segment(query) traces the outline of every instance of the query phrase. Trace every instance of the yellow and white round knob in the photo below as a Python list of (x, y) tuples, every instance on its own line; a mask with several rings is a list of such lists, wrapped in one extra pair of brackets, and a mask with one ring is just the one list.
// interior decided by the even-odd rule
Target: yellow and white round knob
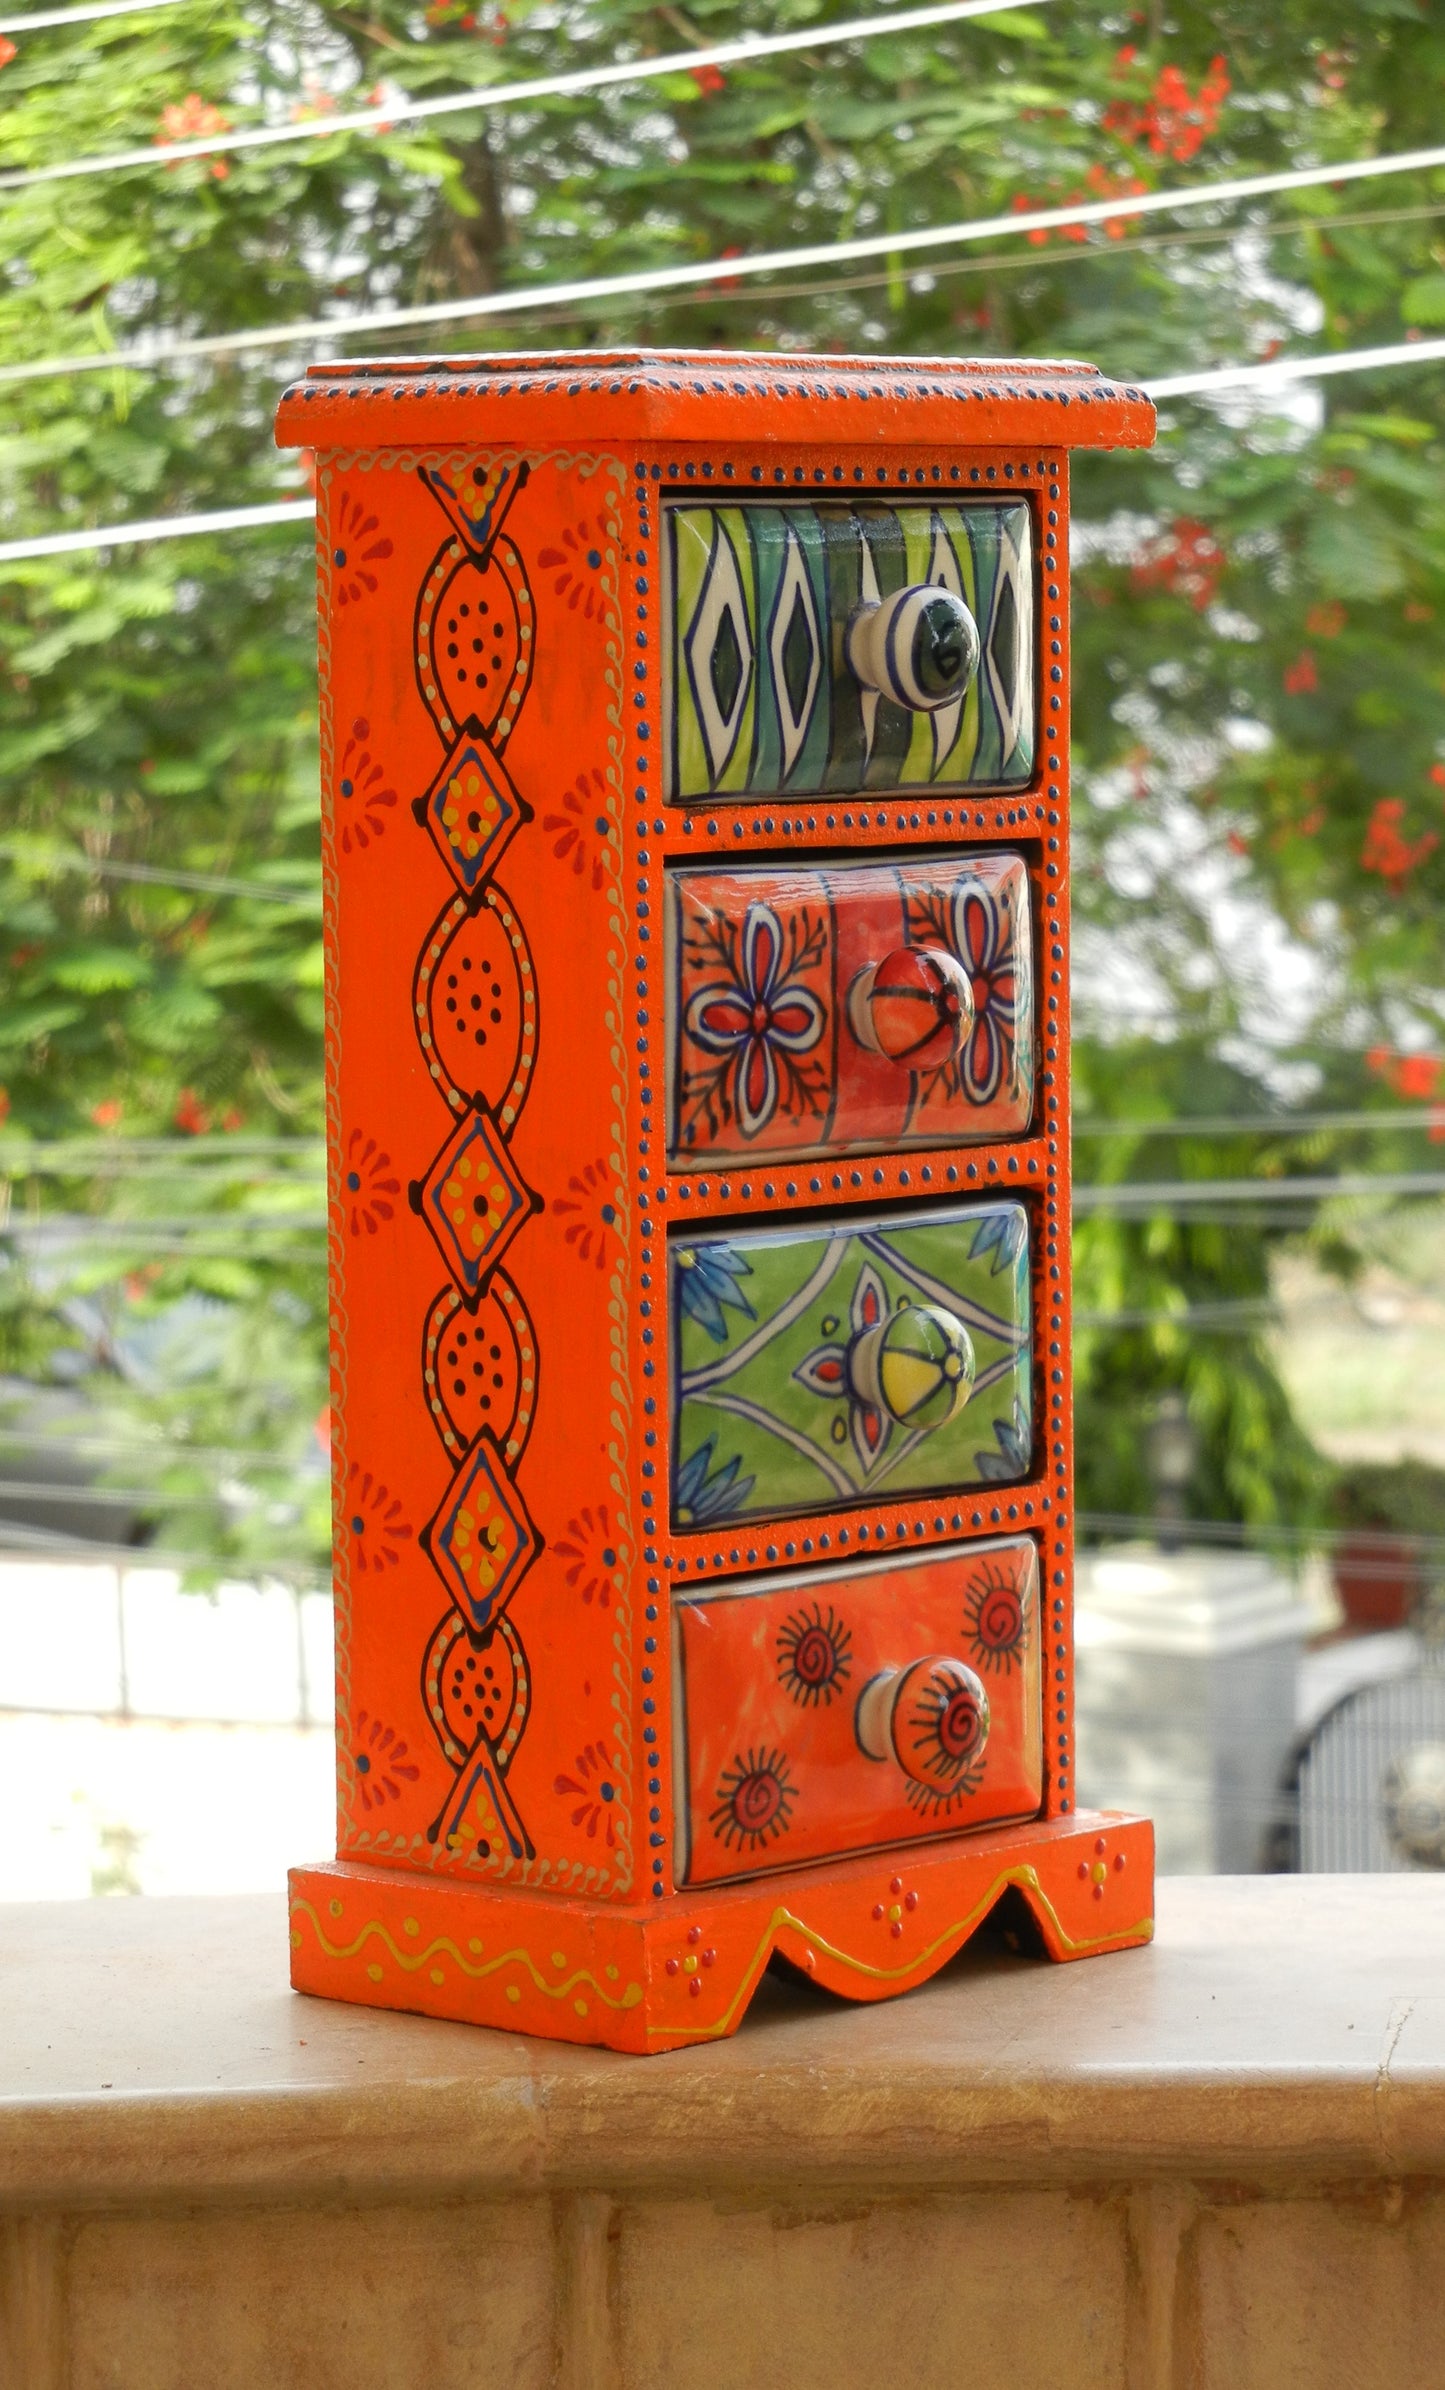
[(955, 1315), (938, 1305), (908, 1304), (857, 1336), (849, 1349), (848, 1372), (854, 1397), (901, 1427), (914, 1431), (936, 1430), (956, 1416), (970, 1397), (976, 1374), (976, 1355), (967, 1328)]

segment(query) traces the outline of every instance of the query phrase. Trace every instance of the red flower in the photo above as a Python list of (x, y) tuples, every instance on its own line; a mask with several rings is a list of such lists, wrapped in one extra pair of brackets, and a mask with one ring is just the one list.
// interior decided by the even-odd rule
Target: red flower
[(400, 1547), (412, 1539), (413, 1529), (403, 1516), (400, 1499), (390, 1495), (388, 1487), (354, 1462), (349, 1466), (346, 1495), (348, 1529), (357, 1566), (363, 1571), (384, 1572), (396, 1566), (401, 1556)]
[(1428, 775), (1429, 779), (1437, 786), (1445, 788), (1445, 763), (1438, 762), (1431, 766)]
[(1306, 618), (1306, 629), (1313, 636), (1329, 639), (1339, 636), (1345, 627), (1348, 619), (1345, 607), (1338, 601), (1332, 600), (1323, 602), (1311, 608)]
[(705, 64), (688, 70), (699, 92), (704, 95), (711, 95), (725, 89), (726, 77), (715, 64)]
[(6, 37), (0, 36), (0, 69), (9, 64), (17, 54), (17, 46)]
[(1422, 1101), (1430, 1098), (1437, 1092), (1445, 1066), (1439, 1058), (1422, 1054), (1398, 1057), (1391, 1074), (1391, 1081), (1396, 1093), (1407, 1100)]
[(363, 1709), (357, 1714), (352, 1761), (358, 1777), (363, 1808), (369, 1811), (401, 1798), (401, 1780), (416, 1783), (421, 1771), (409, 1757), (408, 1746), (395, 1730)]
[(1222, 545), (1205, 524), (1191, 517), (1177, 517), (1131, 569), (1135, 589), (1163, 588), (1187, 597), (1195, 611), (1204, 611), (1214, 598), (1227, 561)]
[(1317, 668), (1312, 654), (1305, 649), (1284, 672), (1283, 685), (1287, 694), (1296, 695), (1316, 692), (1319, 685)]
[(349, 1207), (349, 1230), (354, 1237), (364, 1231), (373, 1236), (381, 1222), (392, 1220), (401, 1185), (392, 1172), (391, 1157), (359, 1129), (353, 1129), (349, 1134), (342, 1194)]
[(1405, 807), (1402, 799), (1382, 799), (1377, 802), (1368, 825), (1361, 855), (1361, 869), (1378, 874), (1394, 892), (1399, 893), (1410, 874), (1439, 844), (1438, 833), (1425, 831), (1412, 843), (1401, 834)]
[(554, 835), (553, 854), (559, 861), (571, 856), (573, 873), (581, 877), (589, 872), (593, 892), (601, 890), (605, 877), (604, 846), (611, 832), (605, 810), (607, 786), (603, 773), (595, 766), (580, 773), (574, 786), (561, 797), (563, 811), (543, 816), (543, 831)]
[(399, 803), (396, 788), (382, 785), (388, 776), (366, 745), (370, 735), (368, 720), (357, 717), (342, 755), (338, 791), (347, 813), (343, 815), (340, 841), (343, 853), (351, 853), (354, 847), (365, 852), (372, 837), (379, 838), (385, 828), (385, 813)]
[(123, 1106), (120, 1099), (102, 1099), (92, 1108), (90, 1116), (94, 1125), (104, 1130), (113, 1130), (120, 1126), (123, 1113)]
[(554, 592), (565, 600), (570, 611), (581, 610), (586, 621), (604, 613), (605, 593), (599, 579), (606, 552), (608, 534), (603, 518), (585, 518), (563, 532), (561, 548), (549, 546), (539, 551), (538, 561), (543, 568), (555, 568)]
[(187, 1088), (182, 1090), (173, 1115), (173, 1125), (185, 1135), (200, 1135), (208, 1132), (211, 1127), (211, 1116), (193, 1089)]
[(348, 491), (341, 492), (336, 518), (337, 543), (333, 551), (333, 564), (337, 574), (337, 593), (339, 605), (359, 602), (364, 593), (374, 593), (380, 583), (371, 567), (391, 557), (394, 543), (388, 538), (378, 539), (379, 519)]
[(1226, 843), (1230, 851), (1238, 857), (1247, 857), (1250, 852), (1249, 842), (1236, 830), (1230, 830), (1227, 834)]
[[(159, 131), (154, 138), (158, 145), (217, 136), (231, 129), (231, 121), (221, 110), (192, 92), (182, 103), (169, 105), (162, 110)], [(210, 167), (211, 177), (219, 181), (227, 178), (230, 170), (225, 160), (215, 160)], [(169, 161), (167, 171), (173, 170), (180, 161)]]
[[(1131, 147), (1143, 138), (1152, 153), (1184, 164), (1193, 158), (1205, 139), (1215, 131), (1231, 84), (1225, 61), (1217, 55), (1197, 92), (1192, 93), (1182, 72), (1174, 65), (1164, 65), (1156, 78), (1149, 101), (1143, 106), (1124, 100), (1112, 102), (1102, 117), (1103, 128)], [(1133, 52), (1116, 54), (1115, 73), (1132, 65)]]

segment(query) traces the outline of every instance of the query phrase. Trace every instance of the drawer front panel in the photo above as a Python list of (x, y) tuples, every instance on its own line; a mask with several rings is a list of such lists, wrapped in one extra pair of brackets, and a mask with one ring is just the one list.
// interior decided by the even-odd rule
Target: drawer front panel
[(694, 1166), (705, 1159), (934, 1146), (1015, 1136), (1030, 1125), (1035, 1087), (1034, 989), (1027, 871), (1018, 855), (970, 855), (808, 869), (784, 865), (730, 873), (684, 868), (668, 875), (669, 1143), (673, 1164)]
[[(679, 1876), (692, 1884), (742, 1876), (839, 1853), (1033, 1815), (1043, 1796), (1037, 1554), (1030, 1540), (1011, 1539), (848, 1572), (799, 1572), (740, 1593), (677, 1602), (678, 1715), (685, 1743), (685, 1795), (679, 1818)], [(879, 1939), (886, 1950), (886, 1910)]]
[(715, 1532), (731, 1520), (775, 1518), (1021, 1479), (1032, 1459), (1029, 1224), (1023, 1204), (1001, 1201), (808, 1227), (675, 1238), (669, 1249), (673, 1324), (671, 1508), (674, 1529)]
[[(883, 791), (947, 784), (1009, 788), (1027, 784), (1034, 769), (1036, 720), (1032, 521), (1024, 504), (670, 505), (666, 511), (671, 584), (668, 666), (669, 796), (677, 802)], [(964, 695), (938, 710), (915, 710), (864, 686), (850, 664), (846, 633), (857, 608), (877, 604), (910, 587), (943, 589), (962, 599), (977, 624), (979, 665)]]

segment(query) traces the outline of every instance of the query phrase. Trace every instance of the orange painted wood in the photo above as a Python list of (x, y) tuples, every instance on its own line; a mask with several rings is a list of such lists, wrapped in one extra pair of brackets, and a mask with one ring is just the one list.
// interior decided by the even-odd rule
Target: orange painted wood
[[(1067, 449), (1145, 441), (1148, 402), (1079, 367), (592, 355), (317, 369), (281, 402), (279, 438), (316, 450), (321, 631), (338, 1707), (338, 1863), (295, 1871), (294, 1981), (336, 1996), (649, 2049), (730, 2029), (773, 1948), (855, 1998), (905, 1989), (940, 1964), (1010, 1883), (1031, 1902), (1055, 1957), (1145, 1939), (1151, 1927), (1149, 1828), (1073, 1816), (1067, 972)], [(668, 492), (909, 503), (935, 487), (1025, 498), (1038, 547), (1038, 767), (1028, 790), (948, 787), (670, 807), (663, 792), (664, 504)], [(663, 1115), (668, 1062), (663, 926), (666, 867), (727, 856), (727, 865), (978, 849), (1024, 856), (1037, 944), (1038, 1100), (1021, 1136), (845, 1159), (669, 1166)], [(828, 1215), (1004, 1189), (1032, 1211), (1034, 1454), (1027, 1479), (924, 1500), (876, 1499), (765, 1524), (669, 1529), (667, 1224), (763, 1223), (802, 1203)], [(700, 1893), (677, 1888), (681, 1749), (673, 1701), (674, 1599), (790, 1569), (1013, 1534), (1035, 1540), (1041, 1601), (1038, 1817), (870, 1855), (820, 1860)], [(895, 1873), (920, 1899), (890, 1921)]]

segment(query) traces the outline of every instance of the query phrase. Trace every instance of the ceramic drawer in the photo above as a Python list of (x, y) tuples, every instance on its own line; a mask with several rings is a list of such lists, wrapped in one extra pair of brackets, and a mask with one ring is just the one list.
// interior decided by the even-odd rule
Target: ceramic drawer
[(813, 867), (783, 862), (734, 871), (682, 867), (667, 873), (669, 1149), (675, 1167), (725, 1160), (946, 1145), (1018, 1136), (1030, 1126), (1035, 1090), (1033, 937), (1026, 866), (1017, 853), (955, 853)]
[(673, 1529), (717, 1532), (732, 1521), (774, 1518), (1017, 1480), (1028, 1474), (1033, 1446), (1030, 1347), (1030, 1225), (1023, 1203), (999, 1199), (905, 1214), (855, 1215), (812, 1225), (675, 1235), (669, 1249), (673, 1321), (671, 1506)]
[(1033, 1815), (1041, 1802), (1042, 1777), (1038, 1565), (1034, 1543), (1021, 1537), (830, 1572), (799, 1572), (676, 1604), (677, 1715), (683, 1750), (684, 1795), (679, 1814), (678, 1876), (691, 1883), (710, 1882), (858, 1849)]
[[(1013, 788), (1030, 782), (1036, 750), (1034, 555), (1032, 513), (1025, 502), (870, 503), (674, 503), (665, 509), (668, 777), (670, 800), (689, 804), (783, 795), (794, 797), (956, 785)], [(930, 590), (944, 592), (968, 610), (967, 653), (920, 678), (897, 640), (887, 653), (893, 600)], [(866, 609), (878, 609), (878, 653), (849, 636)]]

